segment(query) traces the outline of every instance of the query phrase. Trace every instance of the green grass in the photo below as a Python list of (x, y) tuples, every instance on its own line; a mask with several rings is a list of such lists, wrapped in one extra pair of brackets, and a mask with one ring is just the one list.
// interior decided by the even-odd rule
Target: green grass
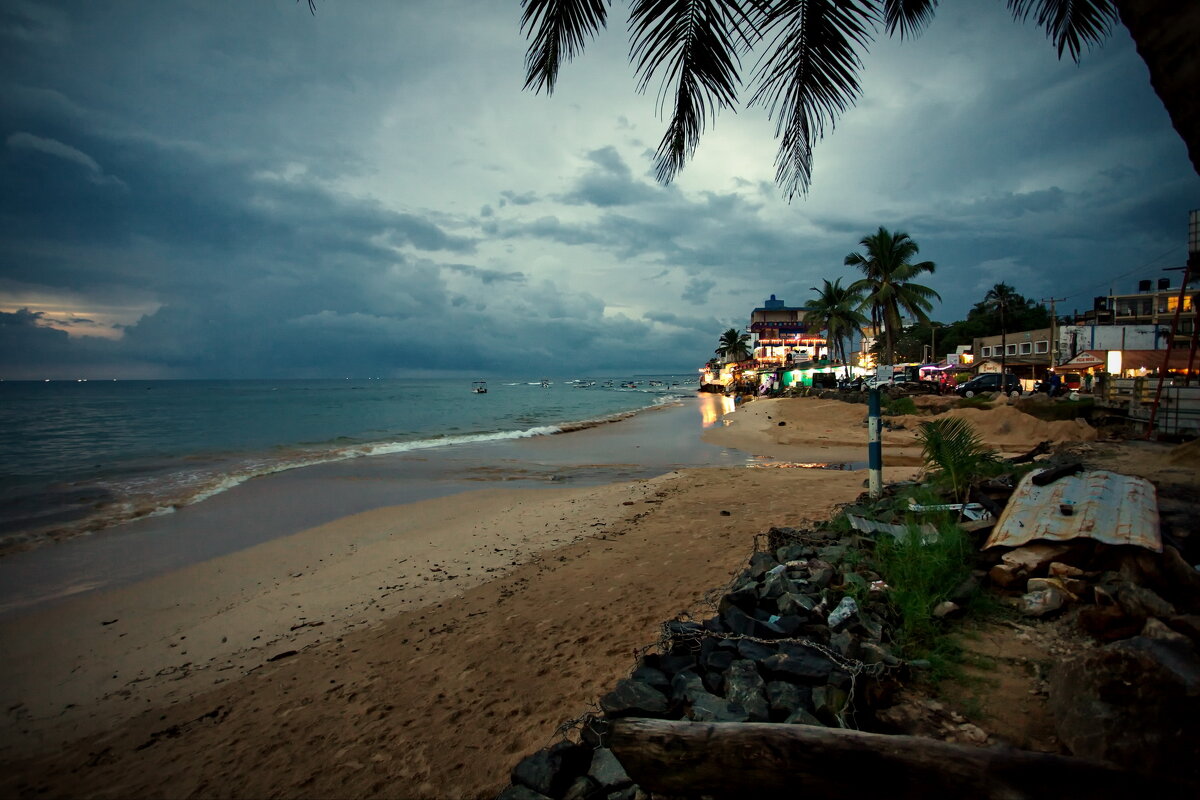
[(991, 399), (978, 395), (971, 398), (960, 398), (955, 405), (956, 408), (990, 408), (993, 401)]
[(957, 525), (944, 523), (937, 526), (937, 538), (925, 542), (915, 529), (910, 528), (910, 535), (902, 542), (885, 535), (876, 544), (874, 561), (877, 569), (891, 589), (887, 598), (898, 618), (897, 641), (909, 657), (923, 657), (935, 662), (960, 652), (960, 648), (947, 641), (942, 621), (932, 616), (933, 609), (942, 602), (970, 575), (973, 546), (967, 535)]

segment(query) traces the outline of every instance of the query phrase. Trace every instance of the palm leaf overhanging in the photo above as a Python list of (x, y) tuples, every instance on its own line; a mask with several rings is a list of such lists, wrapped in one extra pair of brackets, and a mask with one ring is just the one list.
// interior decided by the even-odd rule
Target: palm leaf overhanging
[[(913, 39), (932, 19), (938, 0), (631, 0), (629, 26), (631, 42), (630, 57), (639, 75), (639, 90), (644, 90), (655, 76), (660, 76), (659, 112), (668, 114), (667, 127), (656, 154), (656, 173), (661, 182), (671, 182), (691, 157), (706, 127), (722, 108), (736, 108), (742, 81), (741, 59), (766, 42), (753, 73), (749, 105), (762, 104), (777, 127), (776, 179), (788, 199), (806, 193), (811, 183), (814, 144), (858, 98), (861, 61), (881, 23), (887, 34)], [(605, 0), (523, 0), (522, 28), (530, 42), (526, 57), (526, 87), (553, 92), (562, 63), (581, 53), (587, 40), (606, 25), (607, 10)], [(1113, 0), (1005, 0), (1016, 20), (1034, 19), (1058, 48), (1060, 59), (1065, 49), (1077, 62), (1083, 48), (1104, 40), (1117, 17)]]

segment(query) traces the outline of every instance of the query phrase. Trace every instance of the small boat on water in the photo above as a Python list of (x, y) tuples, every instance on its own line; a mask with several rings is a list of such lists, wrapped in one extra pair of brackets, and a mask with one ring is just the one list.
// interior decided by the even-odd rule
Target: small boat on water
[(541, 388), (547, 388), (551, 385), (551, 381), (547, 379), (542, 379), (541, 383), (540, 381)]
[(486, 381), (476, 381), (472, 383), (472, 393), (483, 394), (488, 392), (487, 388)]

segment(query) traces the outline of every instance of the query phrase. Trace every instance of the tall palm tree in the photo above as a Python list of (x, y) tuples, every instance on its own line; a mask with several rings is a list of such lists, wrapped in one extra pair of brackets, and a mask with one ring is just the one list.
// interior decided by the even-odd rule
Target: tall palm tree
[(749, 342), (750, 338), (749, 334), (740, 332), (734, 328), (730, 328), (722, 334), (715, 352), (724, 359), (726, 363), (747, 360), (750, 356)]
[(823, 288), (812, 287), (813, 291), (818, 292), (817, 298), (808, 304), (803, 318), (806, 323), (826, 330), (829, 340), (833, 345), (834, 352), (844, 365), (846, 377), (850, 376), (846, 355), (845, 340), (869, 321), (859, 310), (862, 304), (861, 294), (848, 287), (842, 287), (838, 278), (832, 284), (827, 280), (823, 280)]
[(877, 232), (864, 237), (859, 241), (865, 252), (849, 253), (844, 260), (845, 265), (859, 268), (865, 276), (851, 285), (848, 289), (863, 296), (861, 307), (870, 307), (872, 323), (877, 327), (882, 324), (888, 365), (893, 363), (895, 339), (901, 329), (901, 311), (907, 312), (921, 322), (929, 322), (927, 312), (933, 308), (932, 300), (940, 300), (940, 294), (928, 287), (912, 281), (923, 272), (934, 273), (935, 265), (931, 260), (913, 264), (911, 260), (919, 251), (919, 247), (906, 232), (891, 233), (881, 226)]
[[(858, 98), (861, 60), (881, 26), (888, 35), (914, 39), (933, 18), (938, 0), (630, 0), (630, 57), (639, 75), (639, 92), (659, 77), (659, 107), (667, 111), (667, 128), (656, 152), (658, 179), (669, 183), (692, 155), (706, 126), (721, 109), (737, 107), (743, 56), (755, 56), (757, 64), (748, 80), (752, 93), (747, 105), (762, 105), (777, 125), (776, 178), (789, 199), (809, 189), (814, 144)], [(1200, 4), (1175, 0), (1004, 0), (1017, 21), (1032, 20), (1046, 31), (1061, 59), (1065, 51), (1078, 63), (1083, 50), (1105, 40), (1118, 19), (1127, 26), (1173, 123), (1187, 145), (1192, 162), (1200, 172), (1200, 113), (1193, 98), (1200, 79), (1200, 61), (1180, 55), (1200, 50)], [(608, 5), (604, 0), (523, 0), (522, 29), (530, 41), (526, 56), (526, 88), (553, 93), (561, 65), (581, 54), (587, 41), (607, 25)]]
[(1003, 283), (998, 283), (988, 290), (983, 301), (986, 307), (997, 310), (1000, 316), (1002, 341), (1001, 346), (1001, 380), (1002, 392), (1004, 377), (1007, 373), (1006, 368), (1006, 358), (1007, 350), (1006, 343), (1007, 314), (1010, 307), (1019, 296), (1011, 285)]

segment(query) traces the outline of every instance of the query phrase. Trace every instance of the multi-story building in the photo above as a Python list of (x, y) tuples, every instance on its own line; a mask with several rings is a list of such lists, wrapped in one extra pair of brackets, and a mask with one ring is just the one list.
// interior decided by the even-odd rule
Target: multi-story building
[[(1076, 323), (1087, 325), (1162, 326), (1168, 329), (1173, 322), (1179, 301), (1179, 287), (1171, 288), (1171, 278), (1158, 278), (1157, 282), (1147, 279), (1139, 280), (1137, 293), (1117, 294), (1095, 297), (1092, 310), (1076, 315)], [(1175, 333), (1175, 346), (1185, 346), (1190, 339), (1195, 321), (1193, 298), (1200, 289), (1194, 281), (1185, 293), (1179, 326)]]
[(820, 358), (825, 355), (826, 341), (819, 330), (804, 322), (805, 307), (788, 307), (773, 294), (761, 307), (754, 309), (751, 315), (749, 329), (753, 337), (753, 354), (761, 367), (786, 366)]

